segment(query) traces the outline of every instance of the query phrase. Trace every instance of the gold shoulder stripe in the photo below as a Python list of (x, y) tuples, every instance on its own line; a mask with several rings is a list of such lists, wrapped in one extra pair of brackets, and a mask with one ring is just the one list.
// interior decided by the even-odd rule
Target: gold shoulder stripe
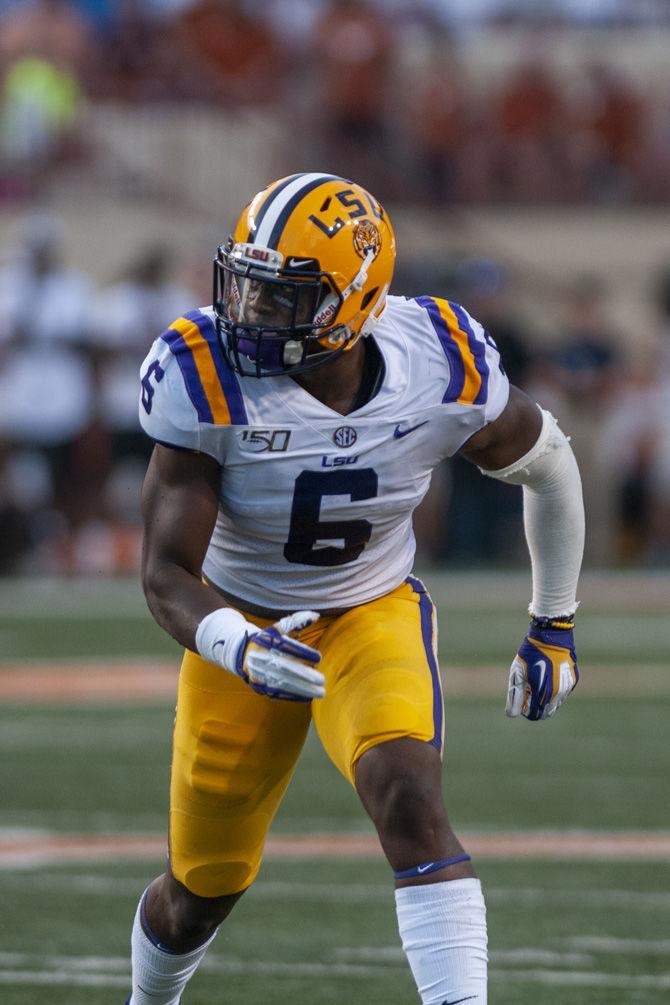
[(217, 374), (209, 344), (203, 336), (195, 323), (182, 317), (173, 323), (172, 328), (179, 332), (191, 352), (215, 424), (222, 425), (231, 424), (231, 417), (222, 386)]
[(462, 390), (457, 399), (457, 403), (468, 404), (474, 404), (481, 388), (482, 378), (475, 364), (475, 359), (469, 345), (467, 333), (460, 326), (458, 320), (448, 301), (436, 298), (435, 302), (442, 318), (447, 326), (450, 335), (457, 346), (461, 357), (464, 373), (464, 381)]

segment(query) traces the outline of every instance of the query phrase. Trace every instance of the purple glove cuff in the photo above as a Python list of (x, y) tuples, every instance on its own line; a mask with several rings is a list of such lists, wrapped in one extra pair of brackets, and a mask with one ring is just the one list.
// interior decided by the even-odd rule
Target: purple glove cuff
[(528, 638), (532, 639), (544, 644), (564, 648), (569, 650), (574, 660), (574, 641), (573, 628), (541, 627), (536, 622), (532, 621), (528, 633)]

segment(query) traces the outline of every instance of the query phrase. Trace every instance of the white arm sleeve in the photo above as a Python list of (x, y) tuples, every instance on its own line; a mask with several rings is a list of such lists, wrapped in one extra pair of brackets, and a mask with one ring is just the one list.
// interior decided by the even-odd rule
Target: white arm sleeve
[(535, 615), (550, 617), (574, 613), (577, 607), (576, 592), (584, 545), (584, 514), (580, 476), (576, 461), (568, 440), (558, 426), (554, 416), (542, 409), (543, 425), (537, 442), (522, 458), (505, 468), (493, 471), (481, 469), (482, 473), (509, 483), (523, 485), (525, 533), (531, 559), (533, 587), (529, 610)]

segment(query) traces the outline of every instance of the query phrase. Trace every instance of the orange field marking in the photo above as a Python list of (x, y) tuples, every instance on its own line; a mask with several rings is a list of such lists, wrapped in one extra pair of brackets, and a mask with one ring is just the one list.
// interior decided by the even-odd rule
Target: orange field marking
[[(111, 661), (86, 660), (74, 662), (70, 661), (0, 662), (0, 700), (30, 703), (81, 705), (98, 703), (127, 704), (165, 700), (175, 702), (180, 661), (178, 655), (173, 659), (139, 659)], [(664, 666), (621, 666), (591, 667), (584, 665), (578, 694), (589, 695), (648, 695), (669, 694), (670, 679)], [(503, 705), (507, 687), (507, 669), (502, 665), (463, 667), (448, 665), (442, 671), (446, 697), (471, 696), (498, 696)]]
[(22, 664), (0, 664), (0, 698), (7, 700), (73, 704), (97, 702), (132, 703), (143, 700), (164, 699), (176, 699), (179, 661), (140, 661), (106, 662), (90, 661), (84, 664), (47, 661)]
[[(670, 861), (670, 832), (652, 832), (522, 831), (493, 834), (477, 832), (463, 832), (460, 836), (465, 846), (478, 859), (490, 858), (516, 860), (529, 858), (543, 859), (619, 860), (634, 856), (642, 860)], [(167, 849), (165, 836), (153, 834), (65, 835), (0, 835), (0, 868), (72, 862), (134, 860), (165, 857)], [(314, 834), (310, 835), (285, 835), (270, 837), (266, 846), (266, 856), (270, 858), (322, 858), (353, 859), (382, 858), (377, 837), (366, 834)]]

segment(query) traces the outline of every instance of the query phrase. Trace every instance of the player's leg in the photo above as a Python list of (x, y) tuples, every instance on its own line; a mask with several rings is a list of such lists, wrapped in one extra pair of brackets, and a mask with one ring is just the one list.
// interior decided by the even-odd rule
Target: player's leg
[(356, 788), (377, 829), (382, 847), (396, 877), (396, 908), (401, 938), (423, 1002), (428, 1005), (469, 1001), (474, 1005), (486, 1003), (487, 943), (485, 907), (480, 885), (470, 861), (450, 826), (442, 796), (440, 755), (430, 744), (411, 738), (387, 741), (371, 748), (360, 757), (355, 770)]
[[(381, 743), (367, 750), (358, 760), (355, 770), (355, 786), (365, 808), (376, 826), (382, 848), (395, 874), (407, 872), (418, 866), (421, 870), (417, 875), (399, 876), (396, 881), (397, 887), (475, 876), (475, 871), (462, 846), (451, 828), (444, 803), (442, 789), (442, 764), (439, 752), (431, 744), (411, 738), (402, 738)], [(437, 868), (440, 862), (450, 863)]]
[(314, 720), (328, 754), (354, 785), (377, 828), (381, 844), (395, 875), (397, 916), (401, 937), (424, 1005), (451, 1005), (459, 1001), (485, 1004), (487, 948), (485, 909), (481, 888), (468, 857), (451, 829), (443, 800), (441, 778), (442, 702), (435, 650), (435, 630), (433, 605), (419, 581), (413, 579), (386, 597), (342, 616), (327, 629), (320, 642), (328, 694), (314, 709)]
[(135, 915), (131, 937), (132, 963), (132, 993), (125, 1005), (176, 1005), (186, 985), (200, 964), (216, 934), (219, 925), (228, 914), (243, 892), (215, 898), (197, 898), (173, 877), (169, 866), (167, 872), (153, 881), (142, 896)]
[(133, 986), (131, 1005), (174, 1005), (206, 952), (220, 924), (257, 875), (267, 831), (288, 784), (304, 742), (310, 720), (310, 703), (271, 700), (254, 692), (243, 682), (187, 651), (181, 670), (174, 736), (170, 799), (170, 853), (168, 870), (145, 890), (136, 914), (132, 938)]

